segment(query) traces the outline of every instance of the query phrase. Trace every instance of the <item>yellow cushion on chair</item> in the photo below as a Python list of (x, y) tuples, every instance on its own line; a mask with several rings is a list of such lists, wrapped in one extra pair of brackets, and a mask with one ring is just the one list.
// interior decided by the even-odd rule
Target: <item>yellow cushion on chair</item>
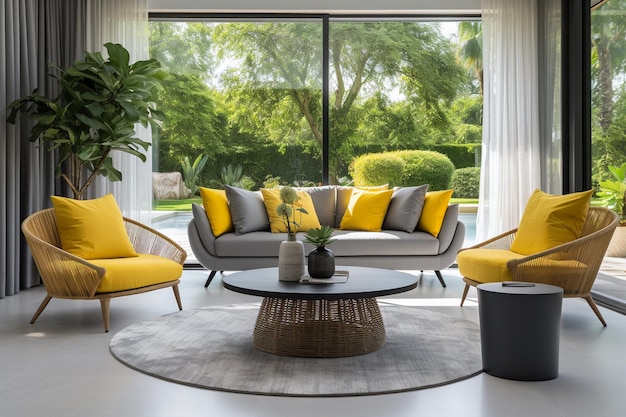
[(593, 190), (562, 195), (551, 195), (538, 189), (533, 192), (528, 201), (514, 240), (511, 246), (512, 251), (527, 255), (534, 254), (574, 240), (579, 237), (590, 205), (590, 201)]
[(175, 280), (181, 277), (183, 269), (182, 265), (174, 261), (160, 256), (147, 254), (140, 254), (136, 257), (112, 259), (94, 259), (89, 262), (105, 268), (106, 272), (97, 290), (97, 293), (104, 293), (135, 289), (147, 286)]
[(458, 252), (457, 261), (459, 272), (462, 276), (481, 283), (494, 282), (509, 281), (514, 280), (507, 268), (507, 262), (513, 259), (518, 259), (526, 256), (508, 250), (498, 249), (469, 249)]
[(66, 251), (85, 259), (133, 257), (137, 256), (126, 231), (122, 214), (112, 194), (108, 194), (103, 197), (90, 200), (78, 200), (56, 196), (51, 197), (62, 247)]

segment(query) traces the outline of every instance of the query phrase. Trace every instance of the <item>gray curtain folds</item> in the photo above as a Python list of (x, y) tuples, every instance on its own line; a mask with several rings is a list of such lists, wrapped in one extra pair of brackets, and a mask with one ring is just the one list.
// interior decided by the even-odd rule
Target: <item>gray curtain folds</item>
[(39, 284), (39, 278), (26, 244), (20, 230), (21, 221), (33, 212), (50, 206), (49, 196), (59, 189), (59, 182), (54, 177), (55, 154), (28, 141), (32, 121), (19, 118), (17, 125), (7, 124), (7, 106), (13, 101), (30, 93), (36, 88), (47, 94), (54, 94), (56, 87), (48, 75), (48, 61), (60, 65), (69, 65), (84, 52), (84, 13), (86, 0), (69, 1), (65, 0), (5, 0), (0, 15), (0, 54), (3, 58), (0, 64), (0, 187), (0, 286), (0, 298)]

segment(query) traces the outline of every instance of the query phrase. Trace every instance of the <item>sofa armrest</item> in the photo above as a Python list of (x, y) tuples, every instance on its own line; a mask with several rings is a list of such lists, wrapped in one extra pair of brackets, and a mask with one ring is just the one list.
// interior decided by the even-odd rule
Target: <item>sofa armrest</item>
[(199, 204), (193, 203), (192, 206), (193, 221), (199, 238), (202, 244), (208, 252), (215, 256), (216, 252), (215, 242), (216, 238), (212, 230), (209, 220), (203, 207)]
[(439, 242), (439, 254), (444, 253), (450, 246), (455, 236), (457, 225), (459, 210), (458, 204), (454, 204), (448, 206), (442, 225), (440, 232), (438, 236)]

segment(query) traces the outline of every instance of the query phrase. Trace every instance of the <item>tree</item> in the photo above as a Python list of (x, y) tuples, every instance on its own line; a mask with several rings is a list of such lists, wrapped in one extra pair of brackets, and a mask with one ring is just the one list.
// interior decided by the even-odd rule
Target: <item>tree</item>
[(458, 59), (463, 63), (465, 67), (473, 71), (476, 78), (479, 84), (480, 95), (483, 96), (483, 62), (482, 39), (482, 22), (478, 21), (463, 21), (458, 24), (458, 34), (460, 43), (457, 53)]
[(620, 165), (626, 156), (623, 143), (624, 126), (626, 125), (626, 110), (623, 87), (615, 91), (616, 81), (623, 77), (626, 66), (626, 43), (624, 39), (626, 32), (626, 2), (614, 0), (606, 3), (591, 13), (592, 50), (592, 111), (593, 175), (594, 183), (609, 178), (608, 165)]
[(211, 50), (212, 46), (211, 34), (212, 30), (210, 23), (196, 23), (190, 22), (185, 24), (168, 22), (151, 22), (149, 26), (150, 35), (150, 42), (149, 49), (151, 57), (159, 60), (169, 73), (191, 75), (195, 75), (203, 81), (208, 83), (211, 79), (215, 68), (214, 55)]
[[(455, 61), (453, 45), (431, 25), (416, 23), (334, 23), (330, 35), (330, 51), (332, 86), (330, 125), (330, 160), (331, 175), (336, 176), (346, 169), (353, 156), (352, 147), (360, 142), (356, 134), (360, 121), (352, 110), (368, 95), (377, 90), (390, 90), (397, 85), (419, 112), (425, 114), (427, 123), (440, 127), (449, 124), (445, 108), (456, 96), (463, 78), (463, 71)], [(243, 24), (218, 25), (214, 30), (214, 41), (221, 54), (237, 62), (225, 75), (223, 84), (238, 123), (244, 128), (260, 132), (270, 141), (308, 143), (319, 152), (322, 144), (321, 105), (321, 25), (312, 23), (281, 23)]]
[[(186, 156), (193, 156), (206, 153), (215, 173), (219, 169), (218, 162), (225, 152), (224, 139), (228, 136), (227, 119), (221, 110), (221, 98), (206, 85), (198, 76), (190, 75), (173, 74), (163, 82), (163, 89), (158, 98), (158, 107), (163, 110), (164, 115), (162, 124), (157, 133), (159, 157), (159, 169), (167, 171), (178, 171), (180, 167), (180, 160)], [(202, 177), (209, 174), (205, 172)]]

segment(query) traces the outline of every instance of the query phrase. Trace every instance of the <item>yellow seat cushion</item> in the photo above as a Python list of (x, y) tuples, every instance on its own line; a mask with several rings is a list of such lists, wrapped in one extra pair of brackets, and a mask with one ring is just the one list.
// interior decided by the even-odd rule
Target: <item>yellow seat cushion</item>
[[(511, 281), (515, 280), (507, 268), (507, 263), (511, 260), (523, 258), (527, 256), (503, 249), (469, 249), (458, 252), (457, 259), (459, 273), (463, 276), (480, 283)], [(587, 265), (576, 260), (568, 259), (560, 254), (555, 254), (550, 258), (542, 258), (534, 263), (525, 263), (518, 266), (516, 275), (525, 277), (525, 281), (563, 286), (567, 286), (567, 281), (579, 278), (585, 272)]]
[(424, 204), (415, 230), (426, 232), (437, 238), (441, 229), (446, 212), (453, 192), (453, 190), (443, 190), (439, 191), (427, 192), (424, 200)]
[(210, 189), (204, 187), (200, 187), (200, 194), (203, 202), (203, 206), (215, 237), (218, 237), (223, 234), (228, 232), (232, 232), (235, 230), (231, 215), (225, 190)]
[(349, 202), (340, 224), (340, 229), (347, 230), (381, 231), (383, 222), (394, 190), (373, 191), (353, 189)]
[(61, 245), (64, 250), (84, 259), (113, 258), (132, 257), (137, 256), (126, 231), (122, 214), (112, 194), (108, 194), (103, 197), (89, 200), (79, 200), (56, 196), (51, 197), (58, 229)]
[[(296, 231), (305, 232), (313, 228), (317, 228), (321, 227), (310, 193), (303, 190), (297, 190), (296, 192), (298, 199), (294, 204), (294, 209), (301, 208), (305, 209), (307, 214), (295, 210), (290, 220), (295, 220), (299, 227)], [(287, 227), (282, 216), (277, 213), (277, 207), (281, 204), (280, 193), (280, 188), (272, 189), (261, 189), (263, 200), (270, 223), (270, 228), (272, 233), (287, 233)]]
[(513, 259), (518, 259), (526, 256), (508, 250), (498, 249), (469, 249), (458, 252), (457, 261), (459, 272), (462, 276), (481, 283), (494, 282), (509, 281), (514, 280), (507, 268), (507, 262)]
[(511, 246), (512, 251), (527, 255), (534, 254), (577, 239), (580, 235), (590, 204), (592, 190), (562, 195), (551, 195), (537, 189), (532, 194), (527, 203), (514, 240)]
[(140, 254), (136, 257), (112, 259), (94, 259), (89, 262), (105, 268), (106, 272), (97, 290), (97, 293), (106, 293), (134, 289), (175, 280), (181, 277), (183, 269), (182, 265), (174, 261), (160, 256), (147, 254)]

